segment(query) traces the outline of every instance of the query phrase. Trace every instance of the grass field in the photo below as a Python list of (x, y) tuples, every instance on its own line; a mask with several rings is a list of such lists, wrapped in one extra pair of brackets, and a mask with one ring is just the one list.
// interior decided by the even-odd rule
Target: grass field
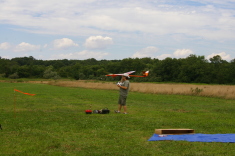
[[(235, 144), (231, 143), (211, 143), (176, 141), (147, 141), (153, 134), (155, 129), (166, 128), (187, 128), (194, 129), (196, 133), (212, 134), (221, 133), (235, 133), (234, 122), (235, 124), (235, 104), (234, 100), (208, 97), (177, 95), (151, 94), (134, 92), (130, 92), (127, 100), (129, 114), (118, 114), (112, 113), (117, 107), (118, 90), (105, 90), (63, 87), (44, 84), (14, 83), (6, 83), (2, 82), (0, 85), (0, 123), (3, 129), (0, 132), (1, 143), (0, 150), (0, 155), (68, 155), (94, 156), (105, 155), (130, 156), (141, 155), (157, 156), (160, 155), (198, 156), (213, 155), (234, 155), (235, 151)], [(93, 109), (101, 109), (106, 107), (111, 110), (111, 114), (85, 114), (84, 110), (89, 109), (91, 104)], [(16, 92), (14, 94), (14, 88), (29, 93), (36, 94), (34, 97)]]

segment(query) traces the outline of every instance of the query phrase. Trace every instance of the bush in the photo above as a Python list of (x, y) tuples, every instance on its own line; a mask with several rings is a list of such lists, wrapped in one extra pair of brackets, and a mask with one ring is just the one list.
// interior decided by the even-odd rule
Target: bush
[(5, 78), (6, 76), (6, 74), (4, 73), (2, 74), (0, 74), (0, 78)]
[(197, 86), (195, 89), (191, 88), (191, 92), (194, 94), (199, 94), (204, 91), (202, 90), (204, 89), (199, 89)]
[(19, 78), (17, 71), (16, 73), (9, 75), (8, 79), (9, 78), (11, 79), (15, 79)]

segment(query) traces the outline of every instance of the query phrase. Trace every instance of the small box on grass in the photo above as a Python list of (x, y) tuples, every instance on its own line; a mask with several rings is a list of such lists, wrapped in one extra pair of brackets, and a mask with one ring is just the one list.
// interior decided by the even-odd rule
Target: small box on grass
[(192, 129), (155, 129), (155, 133), (158, 134), (174, 135), (181, 134), (193, 134), (196, 132)]

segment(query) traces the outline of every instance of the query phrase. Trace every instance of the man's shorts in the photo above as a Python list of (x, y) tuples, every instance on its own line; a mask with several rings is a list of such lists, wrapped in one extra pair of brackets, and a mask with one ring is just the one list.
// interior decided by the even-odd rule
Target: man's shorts
[(122, 96), (120, 95), (119, 97), (118, 104), (125, 106), (126, 104), (126, 102), (127, 96)]

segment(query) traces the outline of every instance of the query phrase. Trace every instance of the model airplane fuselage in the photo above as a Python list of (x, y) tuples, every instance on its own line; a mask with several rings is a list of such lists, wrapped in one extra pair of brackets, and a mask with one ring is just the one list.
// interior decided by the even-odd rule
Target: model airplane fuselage
[(112, 76), (113, 78), (117, 76), (122, 76), (127, 73), (129, 76), (130, 77), (147, 77), (149, 73), (149, 71), (143, 71), (143, 74), (141, 75), (129, 75), (131, 74), (135, 72), (136, 71), (130, 71), (125, 73), (119, 74), (109, 74), (105, 76)]

